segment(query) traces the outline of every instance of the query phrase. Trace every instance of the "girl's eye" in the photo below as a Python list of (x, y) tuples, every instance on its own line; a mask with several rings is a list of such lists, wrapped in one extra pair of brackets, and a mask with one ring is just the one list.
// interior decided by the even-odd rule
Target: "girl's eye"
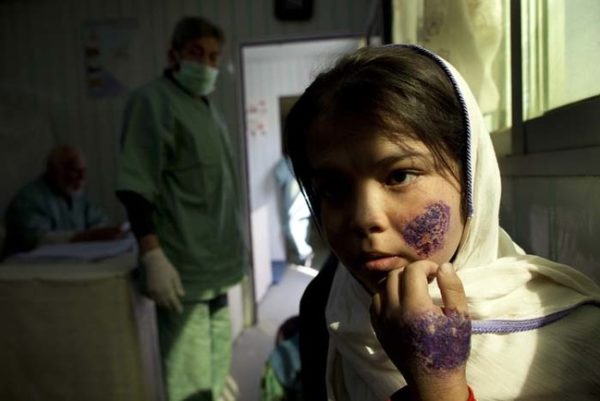
[(388, 176), (386, 184), (391, 185), (402, 185), (407, 184), (417, 178), (417, 174), (404, 170), (393, 170)]

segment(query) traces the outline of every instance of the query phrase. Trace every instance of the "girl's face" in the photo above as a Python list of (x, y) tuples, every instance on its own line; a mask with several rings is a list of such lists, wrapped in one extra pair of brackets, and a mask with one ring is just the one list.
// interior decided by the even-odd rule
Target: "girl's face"
[(450, 261), (457, 249), (463, 232), (464, 222), (461, 211), (461, 187), (450, 172), (442, 173), (436, 170), (433, 155), (421, 141), (400, 137), (401, 145), (380, 134), (362, 133), (346, 135), (334, 127), (327, 132), (320, 127), (320, 134), (310, 133), (308, 141), (308, 156), (313, 175), (313, 187), (317, 194), (320, 211), (320, 221), (326, 238), (335, 254), (357, 279), (372, 293), (376, 292), (377, 284), (392, 270), (401, 268), (417, 260), (427, 259), (440, 264)]

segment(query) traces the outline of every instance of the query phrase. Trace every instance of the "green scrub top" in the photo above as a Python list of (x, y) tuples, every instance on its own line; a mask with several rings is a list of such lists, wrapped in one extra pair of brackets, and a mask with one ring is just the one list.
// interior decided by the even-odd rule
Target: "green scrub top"
[(7, 208), (5, 216), (6, 228), (6, 236), (4, 252), (5, 256), (18, 252), (28, 251), (35, 247), (44, 235), (54, 232), (77, 232), (107, 223), (108, 219), (100, 209), (92, 205), (83, 194), (77, 195), (69, 198), (61, 194), (51, 186), (45, 177), (41, 176), (21, 189), (13, 199)]
[(212, 298), (241, 280), (247, 258), (242, 229), (238, 191), (233, 162), (225, 126), (213, 106), (205, 100), (189, 95), (166, 75), (133, 92), (125, 111), (117, 190), (135, 191), (154, 205), (153, 219), (161, 246), (169, 259), (179, 272), (186, 291), (184, 300), (204, 300)]

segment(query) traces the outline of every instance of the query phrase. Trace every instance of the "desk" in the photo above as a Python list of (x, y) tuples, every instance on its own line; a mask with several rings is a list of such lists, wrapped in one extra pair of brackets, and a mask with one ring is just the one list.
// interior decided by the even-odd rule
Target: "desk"
[(0, 401), (68, 401), (164, 401), (153, 302), (136, 292), (131, 282), (130, 273), (136, 265), (136, 255), (132, 252), (94, 263), (77, 262), (13, 263), (0, 264)]

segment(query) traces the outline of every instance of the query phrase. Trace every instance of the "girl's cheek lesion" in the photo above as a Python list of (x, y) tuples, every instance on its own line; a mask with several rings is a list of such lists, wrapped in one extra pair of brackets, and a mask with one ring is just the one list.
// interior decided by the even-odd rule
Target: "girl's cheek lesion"
[(409, 222), (402, 231), (402, 235), (407, 244), (414, 249), (420, 257), (426, 258), (443, 248), (445, 238), (449, 228), (451, 211), (450, 207), (444, 201), (439, 201), (427, 206), (425, 212), (419, 215)]

